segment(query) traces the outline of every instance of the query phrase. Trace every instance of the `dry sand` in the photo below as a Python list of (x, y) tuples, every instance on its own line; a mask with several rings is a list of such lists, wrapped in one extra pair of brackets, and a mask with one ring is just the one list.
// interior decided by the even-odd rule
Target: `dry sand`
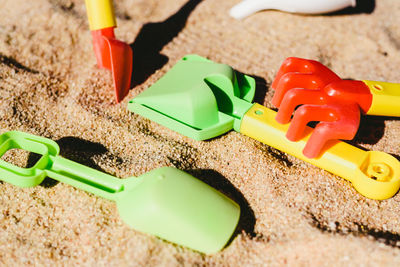
[[(369, 200), (357, 193), (348, 182), (342, 179), (237, 133), (233, 132), (207, 142), (194, 141), (128, 111), (127, 101), (151, 85), (164, 74), (185, 54), (194, 53), (231, 66), (244, 73), (258, 77), (257, 101), (268, 105), (272, 96), (269, 85), (282, 61), (289, 55), (315, 59), (331, 67), (342, 77), (400, 82), (400, 0), (378, 0), (372, 13), (356, 12), (323, 16), (304, 16), (271, 11), (262, 12), (240, 22), (227, 16), (228, 9), (238, 0), (214, 0), (192, 1), (182, 9), (187, 0), (116, 0), (118, 21), (117, 36), (134, 46), (136, 85), (122, 103), (115, 105), (110, 72), (97, 69), (91, 43), (83, 0), (0, 0), (0, 132), (20, 130), (50, 138), (59, 142), (62, 156), (121, 177), (137, 176), (160, 166), (174, 166), (187, 171), (219, 189), (240, 203), (243, 213), (238, 232), (229, 246), (219, 253), (207, 256), (130, 229), (120, 220), (114, 204), (67, 185), (47, 180), (39, 187), (21, 189), (5, 183), (0, 184), (0, 263), (5, 266), (19, 265), (148, 266), (271, 266), (279, 265), (300, 266), (379, 266), (400, 264), (400, 194), (386, 201)], [(370, 117), (364, 119), (355, 143), (365, 148), (400, 155), (400, 123), (397, 119)], [(30, 155), (7, 153), (7, 159), (23, 166), (33, 160)]]

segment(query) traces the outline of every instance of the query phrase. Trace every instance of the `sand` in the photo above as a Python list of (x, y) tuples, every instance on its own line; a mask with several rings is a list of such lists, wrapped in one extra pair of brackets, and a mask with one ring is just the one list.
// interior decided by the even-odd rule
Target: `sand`
[[(116, 0), (117, 25), (116, 35), (133, 46), (135, 55), (134, 71), (135, 85), (121, 104), (115, 104), (110, 72), (96, 68), (83, 0), (2, 0), (0, 12), (0, 131), (19, 130), (53, 139), (60, 145), (62, 156), (122, 178), (140, 175), (160, 166), (174, 166), (190, 173), (222, 191), (241, 205), (242, 215), (238, 229), (231, 243), (219, 253), (208, 256), (131, 229), (120, 220), (114, 203), (50, 179), (35, 188), (21, 189), (6, 183), (0, 183), (0, 264), (6, 266), (73, 266), (333, 266), (383, 266), (400, 264), (400, 195), (384, 201), (369, 200), (357, 193), (347, 181), (235, 132), (231, 132), (209, 141), (194, 141), (128, 111), (126, 107), (129, 100), (153, 84), (186, 54), (195, 53), (221, 63), (229, 64), (239, 71), (257, 77), (257, 102), (270, 106), (272, 93), (269, 87), (280, 64), (286, 57), (295, 56), (319, 60), (345, 78), (400, 82), (400, 1), (378, 0), (372, 13), (366, 9), (321, 16), (305, 16), (272, 11), (261, 12), (242, 21), (233, 20), (226, 13), (238, 0), (218, 0), (191, 1), (186, 5), (186, 0)], [(384, 117), (365, 117), (354, 144), (400, 156), (400, 124), (397, 119)], [(21, 166), (32, 163), (34, 159), (30, 154), (11, 151), (3, 158)]]

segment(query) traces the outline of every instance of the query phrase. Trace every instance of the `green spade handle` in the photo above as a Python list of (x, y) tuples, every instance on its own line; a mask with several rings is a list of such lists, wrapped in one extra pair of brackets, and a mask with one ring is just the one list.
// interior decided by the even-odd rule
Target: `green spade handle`
[(52, 157), (53, 164), (50, 169), (45, 171), (48, 176), (60, 182), (62, 182), (104, 198), (115, 201), (116, 193), (123, 191), (124, 187), (121, 180), (115, 177), (91, 168), (61, 157), (60, 156)]

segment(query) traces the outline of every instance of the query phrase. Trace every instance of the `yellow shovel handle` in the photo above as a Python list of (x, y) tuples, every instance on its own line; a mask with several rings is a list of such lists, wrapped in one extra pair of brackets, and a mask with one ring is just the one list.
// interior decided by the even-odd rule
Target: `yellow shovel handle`
[(88, 20), (89, 20), (90, 30), (97, 30), (116, 26), (116, 22), (114, 12), (113, 4), (112, 0), (85, 0), (87, 12)]
[(400, 162), (392, 156), (383, 152), (362, 150), (343, 142), (337, 141), (318, 158), (310, 159), (303, 155), (302, 151), (313, 129), (309, 127), (307, 129), (307, 136), (303, 139), (297, 142), (292, 142), (287, 139), (285, 135), (290, 124), (282, 125), (275, 121), (276, 112), (258, 104), (254, 104), (250, 110), (243, 117), (240, 128), (240, 132), (265, 144), (269, 145), (337, 175), (351, 182), (357, 191), (366, 197), (380, 200), (390, 198), (397, 192), (400, 187)]
[(370, 81), (364, 80), (363, 82), (368, 86), (373, 97), (371, 106), (367, 113), (368, 115), (372, 115), (393, 116), (400, 117), (400, 84), (396, 83), (379, 82), (375, 81)]

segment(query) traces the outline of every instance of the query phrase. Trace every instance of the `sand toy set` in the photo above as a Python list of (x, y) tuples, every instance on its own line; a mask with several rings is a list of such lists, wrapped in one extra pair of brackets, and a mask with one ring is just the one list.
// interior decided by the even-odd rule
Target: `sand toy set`
[(307, 140), (314, 136), (313, 129), (305, 125), (302, 139), (295, 142), (288, 140), (285, 135), (290, 125), (278, 123), (275, 119), (278, 113), (258, 104), (251, 104), (255, 93), (255, 80), (248, 76), (240, 74), (227, 65), (223, 64), (218, 64), (196, 55), (187, 55), (180, 61), (163, 77), (156, 83), (129, 102), (128, 109), (157, 122), (171, 129), (196, 140), (203, 140), (212, 138), (227, 132), (232, 129), (301, 159), (346, 179), (350, 181), (358, 192), (369, 198), (378, 199), (384, 199), (392, 197), (398, 190), (400, 186), (400, 162), (392, 156), (382, 152), (362, 150), (351, 145), (337, 140), (325, 143), (319, 156), (314, 158), (307, 157), (302, 152), (306, 147)]
[[(197, 55), (186, 55), (159, 80), (127, 103), (129, 110), (195, 140), (211, 139), (233, 130), (312, 164), (348, 180), (360, 194), (368, 198), (382, 200), (394, 196), (400, 187), (400, 162), (390, 154), (377, 151), (366, 151), (339, 140), (353, 140), (360, 124), (360, 118), (363, 114), (372, 115), (399, 116), (400, 85), (383, 82), (344, 80), (319, 62), (298, 58), (289, 58), (284, 61), (271, 87), (275, 92), (272, 103), (278, 108), (277, 112), (254, 102), (256, 83), (254, 78), (236, 71), (228, 65), (217, 63)], [(20, 168), (0, 159), (0, 179), (19, 187), (31, 187), (39, 185), (46, 176), (115, 202), (122, 220), (132, 228), (203, 253), (214, 253), (224, 248), (237, 227), (240, 215), (239, 205), (213, 188), (183, 171), (170, 167), (165, 167), (148, 172), (138, 177), (119, 179), (59, 156), (59, 147), (53, 140), (15, 131), (0, 134), (0, 157), (12, 149), (21, 149), (41, 155), (40, 159), (32, 168)], [(111, 70), (117, 103), (121, 101), (128, 95), (131, 84), (133, 52), (129, 45), (115, 38), (114, 31), (116, 24), (112, 0), (85, 0), (96, 59), (99, 67)], [(262, 9), (277, 9), (286, 11), (312, 14), (329, 12), (355, 5), (355, 0), (321, 1), (315, 0), (289, 1), (245, 0), (231, 10), (231, 16), (242, 18)], [(320, 122), (314, 129), (306, 125), (312, 121)]]

